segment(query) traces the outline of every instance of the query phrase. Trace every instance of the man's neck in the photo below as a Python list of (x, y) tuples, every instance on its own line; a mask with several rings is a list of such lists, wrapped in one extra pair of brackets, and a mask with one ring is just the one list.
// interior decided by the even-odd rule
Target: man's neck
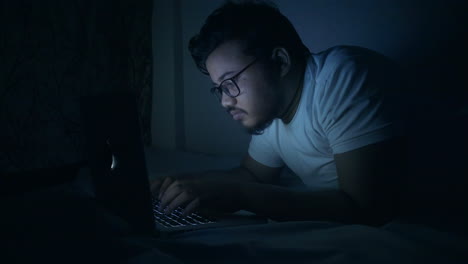
[(305, 71), (306, 63), (299, 65), (298, 66), (293, 73), (292, 71), (291, 77), (286, 85), (289, 89), (285, 89), (285, 99), (284, 103), (285, 107), (279, 116), (283, 123), (288, 124), (291, 122), (298, 108), (303, 88), (303, 80)]

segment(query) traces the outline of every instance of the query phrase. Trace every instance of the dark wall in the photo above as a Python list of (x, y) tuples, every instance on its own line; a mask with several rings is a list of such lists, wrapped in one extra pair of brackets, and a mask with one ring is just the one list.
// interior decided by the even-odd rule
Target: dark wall
[(59, 166), (83, 160), (83, 139), (78, 107), (81, 96), (107, 92), (132, 91), (136, 93), (139, 105), (140, 119), (143, 127), (145, 143), (150, 144), (151, 76), (151, 26), (152, 0), (138, 1), (123, 0), (85, 1), (76, 0), (64, 1), (57, 0), (35, 1), (30, 0), (10, 1), (1, 0), (0, 6), (0, 172)]
[(336, 45), (357, 45), (375, 50), (391, 58), (400, 64), (407, 73), (408, 82), (401, 96), (410, 97), (413, 108), (421, 118), (437, 118), (441, 115), (458, 111), (464, 107), (468, 107), (468, 84), (465, 77), (466, 65), (468, 54), (466, 36), (468, 32), (467, 1), (455, 0), (367, 0), (351, 1), (341, 0), (329, 1), (325, 0), (299, 1), (276, 0), (283, 12), (290, 18), (307, 46), (315, 53)]

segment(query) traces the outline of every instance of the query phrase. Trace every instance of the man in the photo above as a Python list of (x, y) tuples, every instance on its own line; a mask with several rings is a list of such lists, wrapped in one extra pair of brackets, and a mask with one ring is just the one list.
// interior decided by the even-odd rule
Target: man
[[(387, 107), (386, 92), (398, 84), (393, 65), (381, 55), (365, 49), (356, 47), (334, 47), (318, 54), (310, 53), (289, 21), (271, 4), (252, 2), (233, 3), (228, 2), (212, 13), (207, 19), (199, 34), (190, 39), (189, 49), (198, 68), (210, 77), (215, 87), (211, 89), (225, 109), (253, 135), (248, 152), (238, 168), (227, 171), (208, 172), (196, 175), (180, 175), (167, 177), (153, 181), (152, 188), (168, 213), (178, 206), (184, 207), (187, 214), (196, 210), (220, 212), (230, 212), (243, 209), (278, 220), (321, 220), (351, 223), (381, 224), (395, 215), (398, 199), (399, 179), (403, 172), (403, 148), (396, 136), (391, 108)], [(281, 171), (286, 166), (297, 174), (307, 186), (305, 190), (292, 189), (276, 185)]]

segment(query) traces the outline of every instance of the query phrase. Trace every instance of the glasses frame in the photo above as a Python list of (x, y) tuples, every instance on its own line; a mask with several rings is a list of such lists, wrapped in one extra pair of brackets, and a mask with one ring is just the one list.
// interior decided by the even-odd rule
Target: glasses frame
[[(235, 79), (238, 77), (251, 66), (256, 62), (258, 61), (258, 58), (255, 58), (252, 62), (247, 65), (237, 73), (233, 76), (224, 80), (217, 86), (210, 88), (210, 92), (216, 96), (219, 101), (223, 100), (222, 99), (222, 95), (223, 93), (232, 98), (234, 98), (240, 95), (240, 89)], [(227, 81), (231, 81), (235, 86), (237, 88), (237, 92), (234, 94), (230, 93), (228, 89), (226, 88), (223, 89), (223, 84), (227, 82)]]

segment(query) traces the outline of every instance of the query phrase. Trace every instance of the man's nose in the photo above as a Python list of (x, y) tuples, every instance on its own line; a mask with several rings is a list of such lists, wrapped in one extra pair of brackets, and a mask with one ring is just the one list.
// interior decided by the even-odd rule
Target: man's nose
[(230, 107), (234, 106), (237, 102), (236, 98), (231, 97), (227, 95), (224, 93), (222, 93), (221, 103), (223, 107), (227, 108)]

